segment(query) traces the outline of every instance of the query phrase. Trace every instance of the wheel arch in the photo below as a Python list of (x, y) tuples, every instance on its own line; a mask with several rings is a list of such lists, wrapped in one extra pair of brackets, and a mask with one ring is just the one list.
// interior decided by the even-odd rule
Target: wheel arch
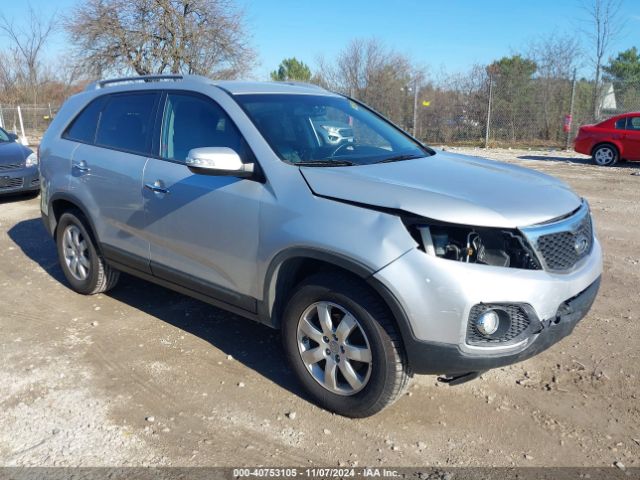
[(411, 343), (413, 337), (408, 316), (399, 301), (391, 291), (372, 275), (376, 272), (369, 267), (344, 256), (331, 252), (308, 248), (292, 248), (280, 253), (274, 257), (267, 270), (264, 283), (263, 300), (259, 305), (259, 315), (262, 322), (274, 328), (280, 328), (282, 315), (289, 295), (300, 282), (309, 276), (324, 271), (338, 271), (345, 272), (360, 279), (372, 290), (378, 295), (389, 309), (401, 334), (403, 344)]
[(601, 146), (608, 145), (609, 145), (615, 148), (618, 154), (618, 160), (622, 159), (623, 151), (622, 144), (613, 140), (603, 140), (595, 143), (591, 149), (591, 156), (593, 156), (597, 148)]
[(47, 217), (49, 231), (55, 239), (57, 226), (60, 218), (65, 212), (75, 209), (81, 212), (88, 225), (89, 232), (93, 238), (96, 248), (100, 249), (100, 243), (99, 243), (95, 227), (87, 209), (82, 204), (78, 198), (71, 194), (65, 193), (57, 193), (52, 196), (49, 202), (49, 207), (48, 211), (52, 213)]

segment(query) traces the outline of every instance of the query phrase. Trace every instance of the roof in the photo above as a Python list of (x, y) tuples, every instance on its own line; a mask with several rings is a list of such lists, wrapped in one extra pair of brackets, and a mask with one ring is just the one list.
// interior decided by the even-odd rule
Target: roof
[(182, 82), (189, 83), (193, 82), (204, 83), (217, 86), (227, 91), (233, 95), (250, 94), (298, 94), (321, 95), (336, 95), (316, 85), (298, 82), (263, 82), (247, 81), (225, 80), (213, 80), (202, 76), (192, 75), (168, 74), (170, 75), (148, 75), (117, 78), (101, 80), (94, 82), (87, 86), (86, 90), (96, 90), (105, 88), (109, 86), (115, 86), (126, 84), (161, 82)]

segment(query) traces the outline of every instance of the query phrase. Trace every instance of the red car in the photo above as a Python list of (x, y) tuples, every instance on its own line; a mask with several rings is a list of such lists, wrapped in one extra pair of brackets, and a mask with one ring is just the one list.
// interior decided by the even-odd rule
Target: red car
[(574, 150), (579, 153), (591, 155), (594, 163), (601, 166), (612, 166), (620, 159), (632, 161), (640, 161), (640, 111), (616, 116), (595, 125), (588, 125), (580, 127), (578, 134), (574, 141)]

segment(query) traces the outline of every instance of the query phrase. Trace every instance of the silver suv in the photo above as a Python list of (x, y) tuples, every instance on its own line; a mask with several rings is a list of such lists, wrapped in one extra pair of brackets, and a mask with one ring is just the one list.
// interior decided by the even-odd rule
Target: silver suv
[[(588, 203), (555, 178), (515, 166), (430, 149), (357, 101), (310, 85), (219, 81), (189, 76), (155, 76), (101, 81), (67, 101), (47, 131), (41, 145), (42, 215), (46, 226), (55, 239), (62, 268), (70, 286), (81, 294), (95, 294), (115, 287), (120, 272), (130, 273), (281, 330), (284, 348), (294, 374), (318, 405), (346, 416), (361, 417), (374, 414), (399, 397), (413, 374), (439, 374), (449, 385), (468, 381), (484, 371), (531, 357), (568, 335), (589, 310), (599, 288), (603, 254), (594, 233)], [(331, 144), (316, 136), (318, 119), (352, 129), (352, 141)]]

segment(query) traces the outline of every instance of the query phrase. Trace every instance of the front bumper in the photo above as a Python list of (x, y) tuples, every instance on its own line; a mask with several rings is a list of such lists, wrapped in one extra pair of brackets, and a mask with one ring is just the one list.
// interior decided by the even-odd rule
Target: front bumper
[(471, 372), (480, 372), (526, 360), (540, 353), (570, 334), (579, 321), (588, 313), (598, 292), (600, 284), (600, 277), (592, 285), (575, 297), (563, 303), (559, 308), (555, 317), (542, 322), (543, 327), (542, 331), (531, 337), (524, 348), (513, 353), (507, 353), (495, 355), (471, 355), (461, 350), (458, 346), (418, 341), (411, 342), (408, 352), (412, 369), (415, 373), (432, 374), (462, 375)]
[[(581, 261), (579, 267), (569, 273), (556, 274), (542, 270), (525, 270), (464, 263), (432, 257), (417, 249), (409, 252), (374, 275), (375, 280), (383, 284), (396, 301), (404, 316), (400, 326), (411, 370), (416, 373), (453, 375), (485, 370), (521, 361), (546, 349), (570, 333), (578, 322), (589, 310), (598, 290), (602, 268), (602, 250), (595, 238), (591, 255)], [(506, 345), (496, 344), (481, 346), (467, 344), (467, 330), (469, 315), (473, 305), (482, 304), (524, 304), (530, 307), (530, 311), (543, 326), (542, 330), (533, 332), (523, 341)]]
[(40, 187), (39, 173), (37, 165), (32, 167), (26, 167), (13, 170), (0, 171), (0, 195), (17, 193), (38, 191)]

